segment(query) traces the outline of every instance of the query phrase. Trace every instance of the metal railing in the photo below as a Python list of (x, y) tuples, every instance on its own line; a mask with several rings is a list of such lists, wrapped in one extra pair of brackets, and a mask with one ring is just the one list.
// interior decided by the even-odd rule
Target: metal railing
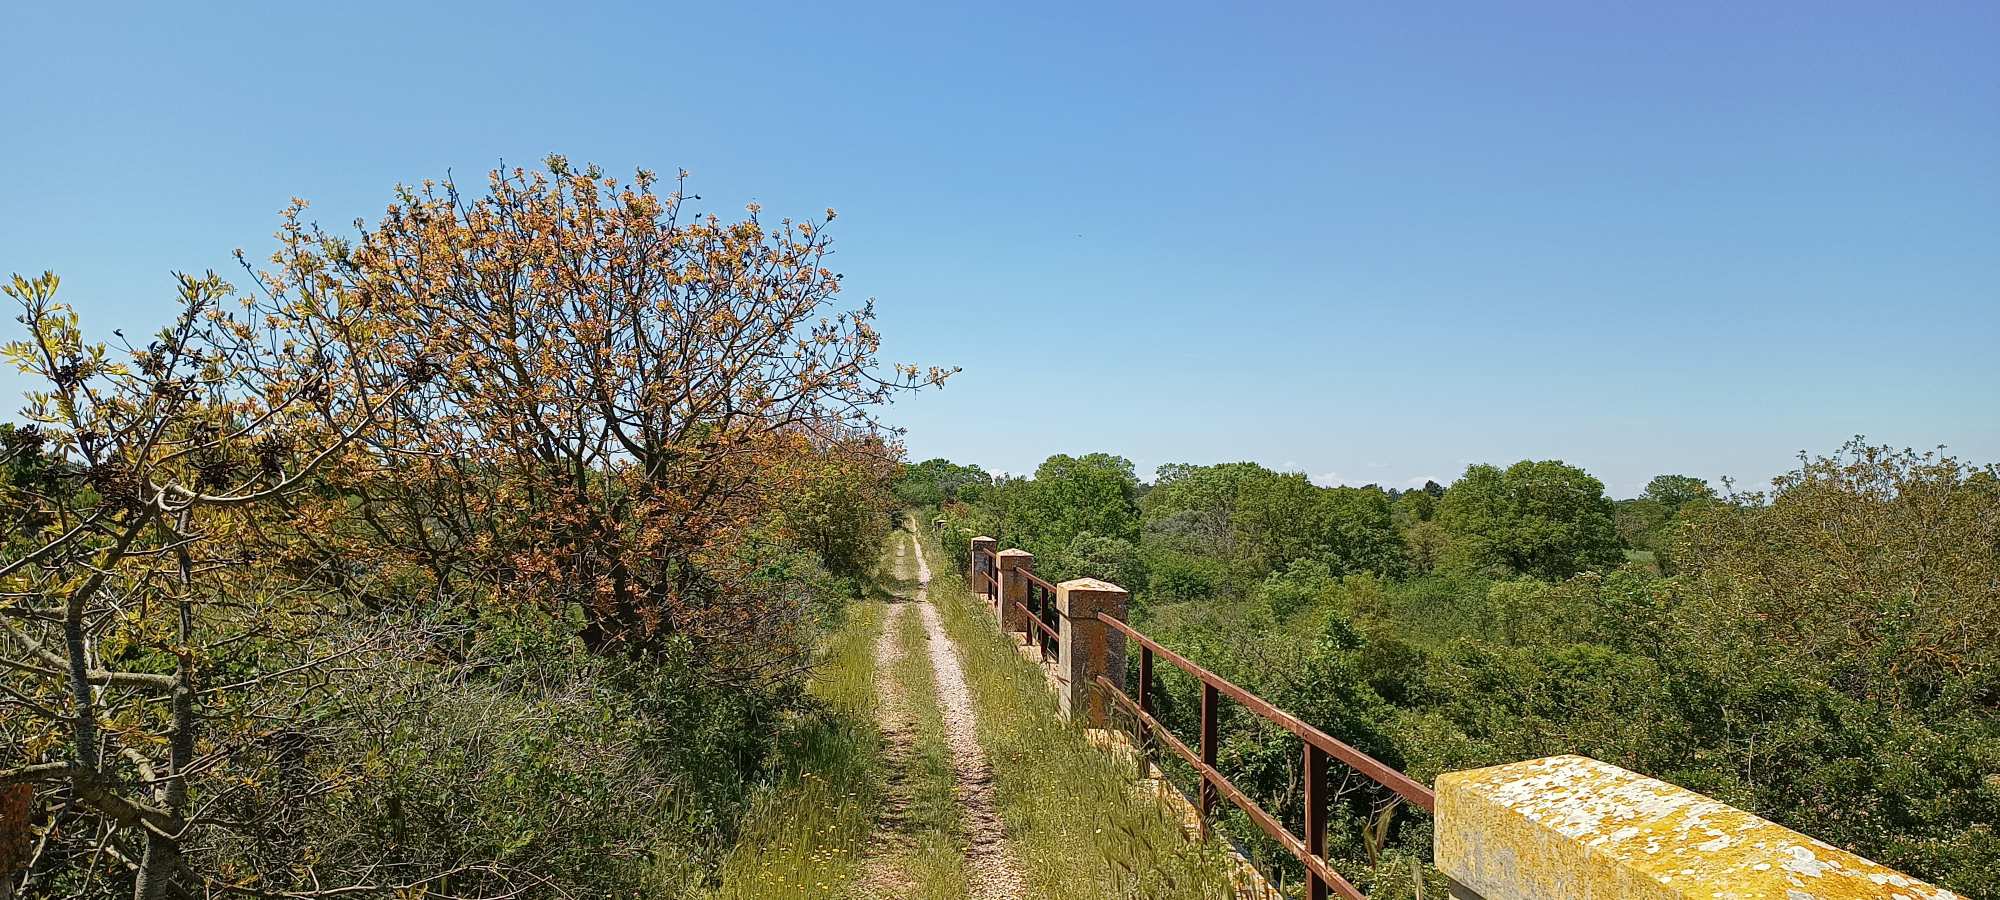
[[(1116, 617), (1100, 613), (1097, 618), (1140, 646), (1140, 668), (1136, 700), (1106, 676), (1097, 676), (1098, 687), (1135, 719), (1141, 778), (1145, 777), (1155, 743), (1163, 743), (1200, 775), (1198, 806), (1204, 833), (1218, 797), (1227, 799), (1301, 863), (1307, 872), (1308, 900), (1326, 900), (1329, 889), (1350, 900), (1367, 900), (1362, 891), (1330, 866), (1324, 858), (1327, 817), (1333, 796), (1329, 788), (1329, 760), (1337, 760), (1394, 794), (1397, 801), (1434, 813), (1435, 799), (1432, 790), (1399, 771), (1334, 738), (1165, 647)], [(1304, 834), (1295, 834), (1230, 781), (1215, 765), (1220, 738), (1217, 716), (1224, 696), (1298, 738), (1303, 742)], [(1200, 726), (1197, 747), (1191, 748), (1154, 717), (1152, 687), (1155, 658), (1162, 658), (1201, 683)]]
[(1061, 614), (1057, 604), (1057, 590), (1054, 585), (1026, 570), (1021, 570), (1025, 582), (1026, 604), (1018, 603), (1032, 629), (1028, 636), (1030, 641), (1038, 644), (1043, 661), (1050, 661), (1060, 659), (1060, 628)]
[(989, 605), (996, 605), (999, 594), (999, 586), (997, 568), (997, 556), (991, 551), (981, 549), (974, 553), (973, 564), (975, 579), (975, 588), (984, 598)]

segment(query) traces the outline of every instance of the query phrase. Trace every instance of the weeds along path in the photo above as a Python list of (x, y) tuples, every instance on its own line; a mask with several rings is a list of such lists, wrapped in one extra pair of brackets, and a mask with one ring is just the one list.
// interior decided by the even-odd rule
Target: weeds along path
[[(918, 827), (911, 814), (915, 792), (910, 777), (917, 738), (910, 702), (897, 676), (904, 656), (900, 633), (910, 605), (904, 598), (892, 597), (887, 604), (882, 629), (874, 650), (878, 726), (882, 741), (882, 761), (887, 781), (876, 817), (876, 835), (864, 857), (856, 894), (862, 897), (901, 897), (910, 896), (915, 883), (905, 863), (916, 847), (915, 832)], [(906, 569), (905, 549), (898, 541), (893, 575), (900, 579)]]
[(1143, 897), (1159, 900), (1245, 900), (1234, 882), (1235, 863), (1221, 845), (1188, 841), (1178, 809), (1136, 785), (1132, 762), (1098, 747), (1080, 726), (1062, 715), (1042, 667), (1021, 657), (1018, 639), (1000, 634), (982, 600), (969, 592), (960, 576), (946, 570), (928, 585), (927, 596), (955, 648), (970, 694), (980, 714), (979, 736), (988, 758), (1001, 763), (992, 772), (992, 790), (1010, 837), (1008, 846), (1022, 882), (1021, 895), (1043, 900), (1098, 900)]

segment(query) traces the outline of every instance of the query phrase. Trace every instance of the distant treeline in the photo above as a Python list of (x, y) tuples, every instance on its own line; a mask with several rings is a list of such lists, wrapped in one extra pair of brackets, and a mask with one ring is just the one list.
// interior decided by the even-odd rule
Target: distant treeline
[[(1638, 499), (1613, 502), (1595, 477), (1555, 460), (1472, 466), (1447, 488), (1325, 487), (1251, 463), (1163, 466), (1150, 484), (1137, 478), (1129, 461), (1105, 454), (1051, 457), (1029, 478), (991, 478), (977, 468), (937, 459), (905, 467), (896, 492), (909, 503), (937, 505), (954, 549), (981, 532), (1036, 554), (1036, 571), (1052, 579), (1097, 576), (1131, 588), (1141, 628), (1334, 735), (1427, 780), (1447, 771), (1562, 753), (1582, 753), (1696, 789), (1973, 897), (2000, 897), (2000, 539), (2000, 468), (1854, 441), (1829, 457), (1806, 458), (1764, 492), (1718, 491), (1696, 477), (1660, 475)], [(1427, 819), (1385, 809), (1384, 794), (1349, 783), (1348, 817), (1331, 828), (1330, 847), (1382, 897), (1408, 896), (1411, 868), (1401, 857), (1428, 853)], [(1224, 723), (1223, 769), (1298, 825), (1301, 812), (1296, 741), (1240, 718)], [(1162, 676), (1162, 717), (1186, 737), (1195, 734), (1198, 694), (1193, 683)], [(1288, 858), (1235, 823), (1282, 870)]]

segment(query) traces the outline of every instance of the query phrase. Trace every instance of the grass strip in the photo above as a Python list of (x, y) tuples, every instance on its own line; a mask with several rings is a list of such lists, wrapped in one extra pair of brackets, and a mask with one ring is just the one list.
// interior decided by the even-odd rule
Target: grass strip
[(977, 709), (980, 741), (993, 765), (999, 804), (1031, 897), (1064, 900), (1138, 897), (1183, 900), (1228, 900), (1233, 897), (1228, 857), (1217, 847), (1198, 845), (1183, 837), (1180, 824), (1161, 803), (1138, 794), (1130, 767), (1089, 744), (1080, 726), (1063, 717), (1039, 667), (1019, 656), (1011, 639), (1002, 635), (928, 536), (925, 550), (933, 564), (930, 595), (961, 655)]

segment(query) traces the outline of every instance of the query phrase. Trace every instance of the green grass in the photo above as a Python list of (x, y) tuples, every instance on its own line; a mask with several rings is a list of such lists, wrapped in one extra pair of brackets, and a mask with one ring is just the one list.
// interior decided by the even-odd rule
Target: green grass
[(845, 625), (831, 637), (809, 689), (820, 705), (792, 728), (782, 749), (778, 778), (757, 796), (735, 848), (727, 854), (718, 873), (721, 887), (711, 895), (718, 900), (749, 900), (793, 896), (837, 896), (846, 892), (858, 873), (860, 859), (871, 838), (881, 798), (881, 738), (875, 723), (876, 698), (874, 648), (883, 626), (885, 605), (877, 599), (853, 605)]
[[(962, 900), (966, 895), (964, 836), (955, 790), (956, 779), (945, 737), (944, 715), (937, 700), (936, 681), (922, 619), (914, 603), (902, 612), (896, 639), (902, 655), (892, 673), (911, 715), (914, 743), (906, 763), (904, 787), (911, 794), (908, 816), (912, 848), (895, 861), (909, 877), (918, 900)], [(897, 580), (898, 593), (911, 597), (916, 593), (914, 574)], [(900, 530), (892, 534), (890, 545), (907, 545), (907, 535)], [(903, 574), (915, 572), (914, 555), (905, 557)]]
[(1021, 659), (951, 569), (947, 556), (927, 540), (927, 555), (934, 561), (930, 596), (953, 640), (959, 645), (978, 714), (980, 740), (994, 768), (998, 802), (1030, 896), (1058, 900), (1132, 897), (1219, 900), (1232, 897), (1226, 857), (1218, 847), (1196, 845), (1183, 838), (1178, 821), (1158, 803), (1135, 793), (1132, 768), (1087, 743), (1080, 727), (1063, 718), (1039, 668)]

